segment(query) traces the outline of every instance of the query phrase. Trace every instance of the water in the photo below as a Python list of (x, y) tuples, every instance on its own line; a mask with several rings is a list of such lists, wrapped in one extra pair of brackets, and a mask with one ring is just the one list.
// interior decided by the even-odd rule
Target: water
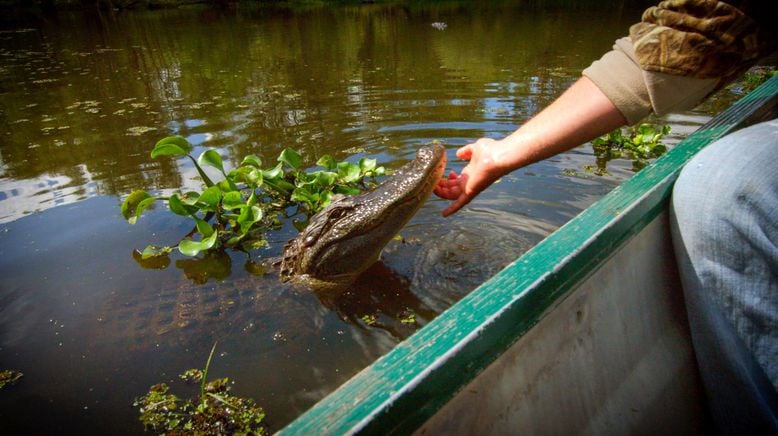
[[(193, 168), (186, 160), (150, 159), (149, 152), (157, 139), (176, 133), (196, 144), (195, 155), (208, 148), (218, 149), (230, 168), (251, 152), (271, 162), (285, 146), (299, 150), (311, 166), (323, 153), (351, 161), (368, 156), (393, 169), (412, 158), (418, 145), (438, 139), (448, 146), (449, 169), (461, 170), (454, 149), (481, 136), (503, 137), (558, 95), (640, 15), (631, 8), (546, 8), (509, 2), (494, 4), (446, 2), (429, 6), (246, 7), (219, 9), (201, 6), (162, 11), (121, 13), (68, 13), (0, 31), (0, 367), (24, 371), (23, 380), (0, 393), (0, 427), (12, 432), (137, 433), (143, 429), (131, 404), (153, 384), (167, 381), (179, 395), (192, 393), (176, 377), (187, 368), (202, 367), (214, 342), (219, 342), (210, 374), (234, 379), (233, 393), (253, 398), (266, 409), (269, 428), (277, 430), (633, 173), (630, 161), (610, 161), (606, 176), (595, 176), (582, 169), (596, 161), (589, 144), (506, 176), (460, 213), (446, 220), (439, 216), (446, 203), (433, 197), (385, 251), (380, 262), (345, 294), (334, 297), (279, 283), (271, 267), (258, 276), (254, 265), (279, 254), (283, 242), (297, 233), (290, 223), (270, 237), (271, 247), (250, 253), (224, 253), (193, 259), (174, 254), (169, 263), (145, 269), (133, 260), (133, 251), (149, 244), (173, 244), (190, 230), (189, 223), (157, 206), (132, 227), (119, 216), (120, 200), (135, 188), (163, 194), (200, 186)], [(707, 120), (715, 105), (664, 119), (674, 127), (671, 144)]]

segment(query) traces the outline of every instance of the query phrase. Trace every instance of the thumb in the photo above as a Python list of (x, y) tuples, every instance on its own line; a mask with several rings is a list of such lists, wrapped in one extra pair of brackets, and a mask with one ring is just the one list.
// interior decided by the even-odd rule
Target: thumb
[(473, 149), (472, 148), (472, 144), (468, 144), (456, 150), (456, 156), (460, 159), (465, 160), (469, 160), (472, 156)]

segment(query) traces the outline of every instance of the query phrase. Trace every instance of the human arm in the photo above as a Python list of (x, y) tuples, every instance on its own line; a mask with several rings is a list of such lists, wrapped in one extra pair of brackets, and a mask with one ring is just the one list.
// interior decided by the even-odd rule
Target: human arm
[(458, 176), (454, 171), (438, 183), (435, 192), (439, 197), (454, 201), (442, 213), (447, 216), (457, 211), (498, 178), (516, 169), (562, 152), (626, 124), (634, 124), (652, 112), (660, 115), (693, 107), (776, 47), (775, 32), (766, 33), (763, 26), (750, 17), (759, 16), (760, 2), (741, 1), (738, 9), (726, 3), (712, 0), (675, 0), (647, 10), (641, 22), (631, 28), (631, 37), (618, 40), (613, 50), (584, 70), (583, 77), (546, 109), (503, 140), (482, 138), (457, 150), (458, 158), (470, 161)]
[(452, 214), (468, 203), (479, 193), (499, 178), (511, 171), (560, 153), (626, 124), (626, 119), (606, 95), (587, 77), (582, 77), (549, 106), (510, 135), (501, 140), (482, 138), (457, 150), (457, 158), (470, 161), (458, 176), (454, 171), (438, 183), (434, 192), (442, 198), (454, 200), (443, 212), (444, 217)]

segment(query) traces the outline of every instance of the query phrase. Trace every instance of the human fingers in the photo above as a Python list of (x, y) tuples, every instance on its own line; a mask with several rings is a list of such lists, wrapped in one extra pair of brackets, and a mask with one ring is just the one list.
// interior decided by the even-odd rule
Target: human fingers
[(471, 143), (457, 149), (456, 154), (457, 157), (462, 160), (468, 160), (470, 159), (472, 155), (473, 147), (474, 143)]
[(456, 200), (452, 203), (445, 209), (444, 209), (442, 213), (443, 217), (447, 217), (456, 212), (470, 202), (473, 197), (466, 195), (463, 191)]
[[(462, 174), (456, 178), (456, 186), (452, 186), (451, 190), (447, 193), (451, 196), (446, 198), (455, 200), (442, 212), (444, 218), (454, 213), (470, 202), (474, 195), (467, 194), (464, 188), (466, 186), (468, 178), (467, 174)], [(448, 181), (454, 181), (450, 177)], [(455, 196), (451, 195), (453, 194), (458, 194)]]
[(433, 190), (434, 193), (438, 196), (445, 199), (454, 200), (460, 195), (461, 191), (459, 180), (459, 176), (453, 171), (451, 171), (447, 178), (439, 180)]

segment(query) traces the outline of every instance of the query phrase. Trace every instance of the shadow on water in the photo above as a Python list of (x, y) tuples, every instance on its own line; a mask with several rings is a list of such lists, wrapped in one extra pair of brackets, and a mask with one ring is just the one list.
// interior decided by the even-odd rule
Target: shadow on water
[(439, 313), (432, 310), (411, 291), (411, 282), (379, 261), (370, 268), (345, 292), (329, 295), (325, 293), (317, 293), (322, 305), (336, 312), (344, 321), (363, 328), (377, 328), (385, 331), (398, 340), (405, 339), (418, 328), (434, 318)]

